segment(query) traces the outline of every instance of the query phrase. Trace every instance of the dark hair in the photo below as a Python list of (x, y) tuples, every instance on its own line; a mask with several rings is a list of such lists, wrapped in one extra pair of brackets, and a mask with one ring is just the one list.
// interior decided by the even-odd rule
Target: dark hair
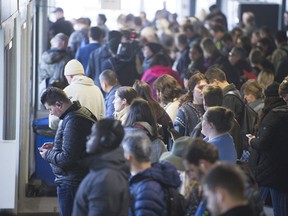
[(125, 120), (124, 126), (127, 127), (135, 127), (135, 123), (140, 122), (147, 122), (152, 128), (152, 134), (148, 134), (153, 138), (156, 138), (158, 135), (156, 123), (152, 110), (148, 102), (143, 99), (139, 98), (133, 100), (128, 111), (127, 116)]
[(233, 42), (233, 38), (232, 38), (231, 34), (230, 34), (226, 32), (221, 39), (221, 41), (226, 42), (230, 42), (228, 41)]
[(196, 43), (192, 45), (191, 48), (192, 50), (196, 49), (201, 55), (202, 57), (203, 55), (203, 51), (200, 45)]
[(155, 90), (161, 92), (161, 98), (157, 98), (160, 99), (162, 102), (167, 103), (168, 103), (172, 101), (176, 98), (178, 98), (181, 94), (181, 87), (177, 80), (173, 77), (169, 75), (162, 75), (155, 80), (153, 85)]
[(116, 92), (117, 92), (118, 96), (122, 99), (126, 99), (127, 104), (130, 105), (133, 100), (137, 97), (137, 93), (132, 87), (128, 86), (121, 86), (123, 87), (119, 87)]
[(93, 154), (105, 151), (110, 151), (120, 146), (122, 139), (123, 141), (124, 133), (124, 129), (119, 120), (117, 120), (106, 118), (107, 119), (102, 119), (97, 122), (97, 123), (93, 125), (91, 132), (90, 139), (87, 143), (88, 147), (90, 142), (91, 143), (89, 148), (88, 153)]
[(245, 49), (244, 49), (240, 47), (233, 47), (231, 51), (231, 53), (232, 53), (238, 57), (242, 60), (245, 60), (247, 55)]
[(46, 102), (49, 105), (54, 105), (57, 101), (65, 103), (69, 103), (70, 101), (70, 100), (64, 91), (58, 88), (54, 87), (49, 87), (42, 93), (41, 98), (41, 103), (44, 105)]
[(223, 93), (222, 89), (218, 86), (213, 85), (209, 84), (210, 85), (205, 86), (202, 93), (204, 98), (205, 104), (207, 107), (217, 106), (221, 106), (223, 102)]
[(108, 45), (109, 48), (113, 54), (117, 54), (117, 52), (119, 45), (121, 42), (120, 40), (115, 38), (116, 39), (109, 40)]
[(217, 24), (213, 26), (212, 29), (214, 32), (223, 32), (223, 34), (226, 30), (224, 26), (220, 24)]
[(286, 31), (282, 31), (284, 30), (280, 31), (277, 31), (274, 36), (275, 40), (279, 43), (282, 43), (287, 42), (287, 36)]
[(112, 40), (113, 39), (117, 39), (121, 40), (122, 36), (122, 33), (120, 31), (112, 30), (113, 31), (109, 31), (108, 36), (108, 41)]
[(217, 161), (219, 160), (218, 150), (217, 149), (215, 145), (211, 145), (211, 144), (201, 139), (197, 138), (198, 139), (194, 139), (188, 147), (185, 156), (184, 154), (184, 159), (189, 163), (198, 166), (201, 159), (205, 160), (213, 164)]
[(263, 62), (264, 58), (263, 52), (258, 49), (252, 49), (249, 54), (249, 59), (252, 64), (261, 64)]
[(117, 73), (116, 75), (115, 71), (111, 70), (107, 69), (109, 70), (104, 70), (99, 76), (99, 78), (107, 83), (108, 85), (113, 86), (117, 84), (118, 82), (117, 77)]
[(210, 67), (205, 73), (205, 75), (207, 79), (209, 82), (210, 83), (214, 81), (212, 80), (217, 80), (221, 82), (222, 82), (226, 81), (226, 77), (225, 72), (220, 69), (221, 68), (215, 67)]
[(234, 114), (231, 110), (224, 107), (219, 106), (215, 106), (213, 107), (209, 107), (205, 113), (204, 116), (206, 116), (208, 122), (213, 124), (215, 126), (215, 130), (220, 133), (228, 132), (231, 128), (233, 123)]
[(186, 24), (183, 26), (183, 30), (184, 32), (188, 30), (188, 29), (192, 32), (194, 32), (194, 28), (192, 24)]
[(215, 189), (220, 187), (226, 190), (232, 198), (243, 200), (245, 200), (245, 177), (242, 171), (238, 167), (228, 164), (226, 164), (222, 163), (224, 164), (219, 164), (212, 168), (204, 178), (203, 183), (204, 187), (205, 185), (209, 191), (215, 192)]
[(122, 143), (125, 152), (127, 151), (133, 155), (135, 157), (136, 161), (141, 163), (144, 162), (149, 162), (152, 150), (152, 144), (149, 138), (145, 133), (141, 131), (136, 131), (138, 132), (133, 131), (133, 133), (129, 132), (126, 135)]
[(89, 30), (89, 34), (92, 39), (96, 41), (99, 41), (104, 35), (104, 33), (101, 28), (94, 26), (96, 27), (91, 27)]
[(193, 100), (193, 91), (195, 87), (201, 80), (205, 80), (206, 82), (206, 78), (205, 75), (199, 72), (191, 76), (189, 80), (188, 81), (188, 92), (180, 98), (180, 105), (185, 102), (190, 101), (192, 102)]
[(104, 24), (107, 20), (107, 19), (105, 15), (106, 14), (98, 14), (98, 16), (103, 22)]
[(172, 65), (171, 64), (169, 57), (165, 54), (161, 53), (159, 53), (155, 54), (152, 58), (152, 62), (150, 64), (150, 68), (154, 66), (159, 65), (168, 67)]
[(177, 36), (177, 40), (180, 44), (184, 45), (188, 45), (187, 40), (187, 36), (184, 34), (178, 34)]

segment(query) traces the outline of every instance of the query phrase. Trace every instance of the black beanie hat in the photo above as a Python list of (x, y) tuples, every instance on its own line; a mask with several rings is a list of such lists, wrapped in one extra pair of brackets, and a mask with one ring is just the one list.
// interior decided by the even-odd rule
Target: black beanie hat
[(280, 97), (278, 91), (279, 87), (279, 83), (275, 82), (274, 82), (266, 88), (264, 92), (265, 96), (268, 97), (276, 97), (274, 96), (278, 97), (276, 96)]
[(161, 44), (153, 42), (149, 42), (144, 45), (148, 47), (149, 47), (149, 48), (153, 54), (157, 54), (159, 52), (163, 49), (163, 46)]

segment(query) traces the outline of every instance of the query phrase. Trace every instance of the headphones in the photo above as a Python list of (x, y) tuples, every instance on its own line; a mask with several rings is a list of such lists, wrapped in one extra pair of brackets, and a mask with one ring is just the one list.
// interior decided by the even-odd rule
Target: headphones
[(115, 133), (114, 134), (114, 130), (118, 127), (121, 122), (117, 120), (118, 121), (114, 121), (110, 129), (109, 127), (105, 130), (107, 130), (107, 134), (106, 132), (103, 136), (100, 137), (99, 142), (100, 145), (105, 148), (112, 148), (116, 145), (115, 144), (117, 137)]

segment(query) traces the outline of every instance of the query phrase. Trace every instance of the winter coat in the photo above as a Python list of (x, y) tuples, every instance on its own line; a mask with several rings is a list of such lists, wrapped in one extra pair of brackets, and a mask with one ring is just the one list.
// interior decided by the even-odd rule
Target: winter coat
[(91, 155), (86, 162), (90, 168), (89, 174), (84, 178), (79, 187), (74, 202), (72, 216), (101, 216), (105, 215), (114, 216), (127, 216), (128, 214), (129, 202), (130, 198), (128, 181), (130, 174), (129, 166), (124, 157), (123, 149), (120, 147), (112, 151), (103, 154)]
[(148, 83), (152, 91), (153, 98), (156, 100), (157, 99), (156, 92), (153, 85), (154, 81), (159, 77), (166, 74), (169, 75), (170, 75), (176, 79), (182, 87), (182, 83), (180, 79), (179, 74), (170, 67), (160, 66), (162, 65), (157, 65), (148, 69), (143, 75), (141, 79), (141, 81)]
[(76, 51), (75, 59), (77, 59), (83, 66), (83, 67), (85, 71), (88, 65), (89, 57), (92, 51), (93, 51), (100, 47), (102, 45), (99, 43), (90, 43), (83, 47), (78, 48), (77, 53)]
[(179, 175), (176, 169), (173, 165), (166, 162), (162, 163), (153, 163), (152, 167), (140, 172), (133, 176), (129, 180), (131, 197), (132, 203), (131, 201), (129, 212), (129, 216), (135, 215), (136, 216), (144, 215), (155, 216), (167, 216), (167, 202), (164, 196), (164, 192), (161, 184), (165, 184), (171, 187), (178, 188), (181, 183)]
[(102, 71), (109, 69), (115, 71), (116, 75), (117, 75), (117, 79), (120, 85), (125, 86), (131, 86), (134, 84), (135, 80), (140, 78), (140, 76), (137, 71), (135, 58), (130, 59), (132, 60), (127, 61), (123, 59), (122, 60), (119, 56), (115, 56), (108, 59), (102, 64)]
[(95, 85), (101, 88), (100, 80), (99, 79), (99, 75), (101, 74), (102, 70), (102, 66), (103, 62), (111, 57), (111, 55), (109, 51), (108, 44), (106, 44), (91, 52), (90, 57), (89, 55), (88, 65), (84, 74), (94, 80)]
[(258, 132), (256, 138), (251, 140), (251, 145), (253, 149), (257, 151), (256, 166), (254, 172), (256, 180), (260, 186), (270, 187), (283, 192), (288, 192), (288, 174), (287, 170), (288, 164), (288, 156), (287, 158), (288, 147), (287, 143), (288, 137), (287, 129), (288, 121), (288, 105), (284, 105), (275, 108), (268, 112), (262, 119), (260, 123)]
[(117, 90), (120, 86), (121, 85), (116, 85), (114, 86), (113, 86), (111, 90), (107, 93), (106, 92), (105, 99), (105, 109), (106, 107), (105, 114), (106, 112), (105, 117), (108, 118), (112, 118), (113, 120), (114, 116), (113, 115), (115, 111), (113, 102), (115, 98), (115, 94)]
[(234, 112), (236, 120), (237, 120), (241, 127), (242, 117), (242, 116), (244, 112), (244, 106), (245, 106), (244, 102), (240, 102), (242, 101), (234, 95), (229, 94), (228, 92), (232, 91), (235, 92), (240, 95), (240, 93), (236, 88), (234, 84), (230, 84), (223, 89), (223, 93), (224, 97), (223, 96), (223, 101), (222, 105), (227, 108), (232, 110)]
[(81, 106), (78, 102), (74, 102), (60, 117), (61, 120), (63, 120), (56, 133), (54, 144), (53, 148), (46, 151), (45, 158), (50, 164), (52, 168), (52, 170), (56, 177), (55, 182), (57, 184), (64, 183), (74, 186), (78, 186), (81, 181), (87, 173), (87, 169), (84, 169), (78, 162), (83, 159), (86, 155), (86, 145), (87, 137), (91, 132), (91, 128), (93, 124), (96, 120), (95, 116), (86, 108)]
[(100, 89), (96, 86), (91, 78), (84, 76), (74, 76), (69, 85), (64, 90), (68, 97), (71, 97), (71, 100), (74, 101), (78, 100), (82, 106), (84, 106), (90, 110), (96, 117), (99, 120), (104, 118), (105, 116), (105, 107), (103, 95)]
[(186, 48), (185, 46), (185, 50), (184, 48), (180, 53), (179, 59), (177, 63), (176, 68), (177, 71), (180, 76), (180, 79), (183, 80), (184, 80), (185, 74), (191, 61), (189, 57), (189, 54), (190, 48), (188, 45)]
[(204, 109), (203, 105), (197, 105), (193, 104), (190, 102), (186, 102), (181, 105), (176, 116), (176, 118), (174, 122), (174, 127), (176, 131), (178, 131), (181, 136), (190, 136), (191, 133), (195, 127), (200, 121), (200, 119), (204, 113)]
[(64, 75), (64, 68), (66, 64), (70, 59), (70, 58), (65, 50), (53, 48), (46, 51), (42, 54), (41, 59), (38, 70), (39, 76), (39, 84), (40, 82), (45, 81), (47, 85), (45, 86), (52, 85), (56, 87), (65, 88), (68, 84), (68, 83)]
[(49, 30), (49, 37), (50, 39), (55, 36), (55, 35), (59, 33), (64, 33), (68, 38), (74, 31), (74, 29), (72, 24), (63, 17), (63, 18), (58, 19), (56, 22), (52, 23), (52, 24)]

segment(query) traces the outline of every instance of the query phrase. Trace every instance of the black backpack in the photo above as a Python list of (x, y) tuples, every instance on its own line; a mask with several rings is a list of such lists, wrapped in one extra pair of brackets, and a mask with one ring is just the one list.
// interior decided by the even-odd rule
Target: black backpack
[(258, 113), (253, 110), (249, 105), (244, 103), (239, 94), (233, 91), (230, 91), (226, 94), (231, 95), (232, 95), (239, 99), (243, 105), (244, 109), (241, 116), (241, 122), (239, 122), (241, 129), (245, 134), (254, 134), (255, 132), (255, 127), (258, 121)]
[(184, 197), (176, 188), (161, 184), (164, 191), (165, 199), (166, 199), (168, 216), (183, 216), (186, 214), (187, 204), (187, 203)]

